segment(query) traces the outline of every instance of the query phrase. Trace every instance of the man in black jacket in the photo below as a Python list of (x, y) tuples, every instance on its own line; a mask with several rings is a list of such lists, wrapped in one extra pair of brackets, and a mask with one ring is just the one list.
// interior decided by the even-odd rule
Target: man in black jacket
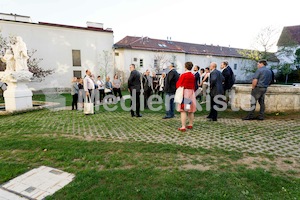
[(176, 90), (176, 82), (178, 81), (179, 75), (175, 68), (174, 64), (171, 64), (169, 67), (170, 70), (165, 79), (165, 82), (164, 91), (166, 94), (165, 102), (166, 110), (166, 116), (162, 118), (165, 119), (167, 119), (175, 117), (174, 116), (175, 105), (174, 102), (174, 97)]
[(232, 87), (235, 82), (235, 77), (233, 72), (230, 66), (228, 66), (228, 62), (227, 61), (223, 61), (221, 64), (222, 74), (224, 78), (223, 89), (223, 95), (227, 96), (226, 97), (226, 102), (228, 102), (229, 98), (230, 91)]
[(148, 101), (152, 93), (153, 89), (153, 80), (151, 76), (150, 75), (150, 71), (148, 70), (147, 69), (142, 78), (142, 82), (144, 91), (144, 108), (148, 109), (149, 107), (148, 103), (149, 103)]
[(224, 78), (221, 72), (216, 69), (217, 68), (217, 64), (213, 62), (210, 65), (210, 91), (211, 105), (211, 109), (209, 114), (207, 118), (211, 121), (217, 121), (217, 112), (216, 107), (220, 106), (219, 105), (218, 102), (222, 101), (217, 97), (215, 97), (223, 94), (223, 84)]
[[(193, 71), (194, 69), (195, 83), (195, 94), (198, 89), (201, 81), (200, 79), (201, 79), (199, 72), (199, 66), (195, 65)], [(195, 99), (200, 99), (201, 96), (199, 95), (195, 97), (197, 98)]]
[[(142, 117), (142, 115), (140, 113), (140, 100), (141, 82), (141, 76), (139, 72), (135, 69), (135, 65), (131, 63), (130, 68), (130, 72), (131, 70), (130, 76), (128, 80), (128, 89), (130, 93), (131, 97), (131, 116), (134, 117), (134, 116), (138, 117)], [(134, 111), (136, 111), (136, 116), (134, 112)]]

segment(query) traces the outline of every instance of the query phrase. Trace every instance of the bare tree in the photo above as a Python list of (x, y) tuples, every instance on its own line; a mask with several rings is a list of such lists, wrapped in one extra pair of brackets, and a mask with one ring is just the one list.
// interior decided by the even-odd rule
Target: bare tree
[(54, 73), (54, 70), (52, 69), (45, 70), (40, 67), (39, 68), (39, 63), (44, 59), (39, 58), (35, 58), (34, 55), (37, 51), (38, 50), (32, 50), (27, 52), (29, 53), (28, 54), (29, 58), (27, 62), (28, 68), (28, 69), (32, 74), (33, 72), (33, 79), (41, 82), (45, 77)]
[(101, 65), (100, 70), (100, 74), (101, 76), (106, 78), (107, 75), (111, 72), (112, 72), (113, 68), (113, 56), (111, 51), (103, 50), (103, 51), (100, 55), (100, 60), (101, 58), (100, 65)]
[[(278, 34), (277, 30), (269, 26), (260, 30), (260, 31), (255, 38), (255, 40), (253, 44), (252, 45), (254, 50), (245, 50), (247, 49), (238, 50), (238, 53), (244, 57), (246, 59), (257, 61), (261, 59), (267, 59), (267, 60), (275, 57), (275, 54), (270, 52), (272, 48), (276, 43)], [(246, 74), (250, 74), (254, 73), (257, 69), (255, 62), (253, 62), (253, 65), (243, 67), (242, 69), (245, 73)]]
[(275, 46), (278, 39), (278, 30), (270, 26), (269, 26), (262, 29), (261, 30), (256, 37), (255, 40), (254, 45), (253, 43), (254, 49), (255, 49), (259, 50), (261, 54), (261, 59), (268, 59), (269, 53), (267, 52), (271, 52), (272, 48)]
[(153, 69), (154, 69), (156, 73), (159, 73), (162, 69), (163, 71), (163, 67), (167, 64), (173, 61), (166, 55), (166, 53), (162, 52), (158, 52), (154, 54), (154, 64)]

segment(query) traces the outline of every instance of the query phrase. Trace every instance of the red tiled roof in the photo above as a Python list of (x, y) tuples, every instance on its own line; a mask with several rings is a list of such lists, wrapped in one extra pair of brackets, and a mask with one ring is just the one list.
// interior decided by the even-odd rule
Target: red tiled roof
[(288, 26), (283, 28), (282, 32), (278, 41), (277, 46), (287, 46), (296, 45), (300, 45), (300, 25), (296, 25), (298, 26)]
[(115, 44), (115, 48), (126, 48), (140, 50), (161, 51), (170, 52), (174, 52), (190, 54), (201, 55), (209, 55), (229, 57), (244, 57), (238, 53), (238, 50), (242, 50), (236, 48), (217, 46), (210, 45), (196, 44), (180, 42), (165, 40), (154, 39), (147, 37), (137, 37), (127, 36)]

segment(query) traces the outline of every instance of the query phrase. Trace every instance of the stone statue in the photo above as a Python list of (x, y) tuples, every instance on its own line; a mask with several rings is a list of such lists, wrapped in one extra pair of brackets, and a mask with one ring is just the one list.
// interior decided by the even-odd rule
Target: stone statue
[(16, 39), (16, 43), (12, 45), (11, 46), (13, 51), (15, 62), (15, 71), (28, 71), (27, 63), (28, 57), (26, 44), (25, 44), (20, 36), (17, 36)]
[(6, 69), (4, 73), (0, 75), (0, 80), (9, 84), (9, 83), (26, 82), (30, 81), (32, 77), (32, 73), (28, 70), (27, 63), (27, 59), (28, 61), (29, 57), (27, 53), (27, 49), (26, 44), (25, 44), (20, 36), (16, 36), (18, 37), (15, 37), (15, 43), (11, 45), (11, 49), (6, 50), (5, 54), (1, 59), (2, 61), (6, 63)]
[(0, 73), (0, 81), (7, 83), (7, 88), (3, 93), (5, 104), (5, 110), (9, 112), (14, 112), (14, 111), (30, 109), (33, 107), (32, 100), (32, 91), (28, 88), (27, 83), (30, 82), (33, 75), (28, 69), (27, 65), (27, 61), (29, 57), (27, 53), (27, 48), (21, 37), (17, 36), (14, 42), (11, 46), (10, 44), (11, 49), (6, 50), (5, 55), (0, 59), (6, 63), (6, 69), (4, 73)]
[(1, 58), (2, 62), (6, 63), (6, 71), (15, 71), (15, 62), (14, 55), (13, 55), (11, 50), (7, 49), (9, 50), (6, 50), (5, 55)]

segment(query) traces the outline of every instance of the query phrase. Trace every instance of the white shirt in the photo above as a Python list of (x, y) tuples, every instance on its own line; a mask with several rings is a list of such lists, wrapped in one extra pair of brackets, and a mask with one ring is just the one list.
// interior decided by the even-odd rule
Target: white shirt
[(163, 91), (164, 85), (164, 80), (165, 78), (160, 77), (159, 82), (159, 91)]
[(95, 85), (92, 79), (87, 75), (86, 75), (83, 82), (84, 91), (87, 91), (91, 89), (95, 89)]
[(203, 84), (208, 85), (209, 83), (210, 73), (208, 73), (204, 72), (202, 80), (204, 79), (206, 75), (208, 76), (207, 79), (207, 81), (203, 82)]
[(101, 90), (99, 89), (103, 90), (102, 89), (104, 90), (105, 88), (105, 84), (103, 80), (97, 80), (98, 89)]

